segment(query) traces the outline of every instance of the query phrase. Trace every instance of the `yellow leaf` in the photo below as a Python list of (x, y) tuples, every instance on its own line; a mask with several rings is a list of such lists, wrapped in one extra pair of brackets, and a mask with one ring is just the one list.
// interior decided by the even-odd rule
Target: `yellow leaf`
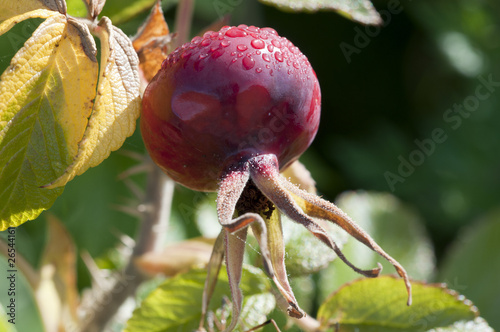
[(73, 161), (78, 151), (78, 144), (82, 140), (92, 109), (97, 84), (98, 64), (95, 57), (96, 51), (95, 44), (84, 37), (90, 33), (80, 26), (67, 21), (67, 17), (56, 12), (34, 11), (3, 22), (0, 26), (0, 32), (4, 32), (18, 19), (25, 19), (35, 15), (48, 17), (35, 31), (13, 58), (10, 65), (0, 78), (0, 230), (17, 225), (29, 219), (33, 219), (43, 210), (49, 207), (62, 191), (41, 190), (40, 186), (53, 181), (61, 175)]
[(78, 154), (74, 162), (65, 172), (62, 176), (47, 187), (52, 188), (64, 185), (74, 177), (99, 164), (109, 156), (110, 152), (120, 148), (126, 137), (132, 135), (135, 129), (136, 120), (140, 113), (140, 105), (141, 107), (139, 88), (138, 59), (131, 42), (123, 32), (112, 25), (108, 17), (103, 17), (94, 31), (101, 40), (101, 71), (99, 77), (99, 83), (94, 108), (82, 141), (79, 146)]
[[(48, 9), (51, 11), (56, 11), (62, 14), (66, 14), (66, 5), (64, 0), (0, 0), (0, 21), (2, 21), (12, 17), (33, 11), (40, 9)], [(37, 16), (30, 16), (33, 17), (39, 17)]]

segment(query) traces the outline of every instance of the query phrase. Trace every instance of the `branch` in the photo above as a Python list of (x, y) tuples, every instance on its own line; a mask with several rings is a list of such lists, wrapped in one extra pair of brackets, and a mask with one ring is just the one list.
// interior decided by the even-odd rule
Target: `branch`
[(146, 198), (144, 203), (139, 206), (139, 208), (143, 214), (135, 246), (126, 266), (123, 271), (119, 273), (110, 286), (104, 289), (94, 290), (92, 302), (89, 308), (85, 312), (85, 316), (82, 320), (80, 326), (80, 331), (85, 332), (103, 331), (108, 323), (128, 297), (134, 295), (139, 285), (149, 278), (138, 270), (135, 264), (135, 259), (150, 251), (158, 251), (163, 246), (169, 219), (173, 195), (174, 182), (169, 178), (149, 159), (148, 160), (151, 166), (151, 171), (148, 177)]

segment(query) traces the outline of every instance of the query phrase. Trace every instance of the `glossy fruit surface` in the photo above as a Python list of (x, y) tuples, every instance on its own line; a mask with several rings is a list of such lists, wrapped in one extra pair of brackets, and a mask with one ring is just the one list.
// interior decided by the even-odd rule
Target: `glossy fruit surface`
[(237, 27), (224, 27), (218, 32), (208, 32), (183, 45), (170, 54), (164, 62), (162, 68), (150, 83), (144, 93), (141, 130), (146, 146), (152, 158), (169, 176), (186, 187), (201, 191), (215, 191), (222, 174), (234, 166), (258, 155), (273, 154), (277, 156), (281, 170), (299, 157), (311, 143), (318, 129), (321, 97), (318, 80), (307, 58), (286, 38), (279, 37), (274, 29), (241, 25)]

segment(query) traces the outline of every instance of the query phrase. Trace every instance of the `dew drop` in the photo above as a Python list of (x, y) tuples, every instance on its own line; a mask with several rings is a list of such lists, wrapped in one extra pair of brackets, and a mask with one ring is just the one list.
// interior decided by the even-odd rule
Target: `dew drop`
[(203, 40), (200, 45), (204, 47), (208, 46), (209, 44), (210, 46), (211, 40), (209, 39), (203, 39)]
[(212, 54), (212, 58), (215, 59), (219, 57), (224, 53), (224, 49), (219, 49), (215, 50)]
[(258, 67), (260, 68), (256, 68), (256, 72), (259, 73), (263, 72), (262, 71), (262, 68)]
[(248, 29), (248, 31), (255, 32), (259, 32), (260, 29), (252, 25), (253, 26), (249, 26)]
[(237, 58), (233, 58), (231, 62), (233, 63), (237, 62)]
[(235, 56), (236, 54), (236, 52), (234, 51), (230, 53), (231, 56)]
[(199, 36), (195, 36), (191, 41), (191, 43), (193, 43), (195, 45), (199, 44), (202, 40), (203, 39)]
[(270, 55), (268, 53), (264, 53), (263, 55), (262, 53), (262, 57), (264, 61), (269, 62), (270, 62)]
[(261, 31), (265, 31), (271, 34), (276, 35), (277, 35), (276, 29), (275, 31), (273, 28), (262, 28)]
[(237, 50), (242, 51), (242, 52), (247, 50), (248, 47), (247, 46), (243, 44), (239, 44), (237, 47)]
[(276, 60), (280, 62), (283, 62), (283, 57), (281, 52), (276, 52), (275, 55)]
[(261, 53), (260, 49), (259, 51), (258, 49), (255, 53), (256, 55), (260, 55)]
[(242, 53), (238, 53), (237, 57), (238, 56), (239, 57), (243, 57), (244, 54)]
[(274, 38), (271, 42), (273, 46), (274, 45), (276, 47), (280, 48), (281, 46), (281, 44), (279, 40), (275, 39)]
[(244, 24), (240, 24), (239, 26), (238, 24), (238, 28), (242, 29), (246, 29), (244, 30), (248, 29), (248, 26)]
[(231, 28), (226, 32), (226, 36), (233, 38), (240, 37), (248, 36), (247, 35), (247, 33), (239, 28)]
[(271, 44), (270, 43), (267, 47), (267, 48), (269, 52), (273, 52), (274, 48), (275, 47)]
[(293, 65), (296, 69), (299, 69), (300, 67), (298, 62), (294, 62)]
[(260, 39), (255, 39), (251, 41), (251, 46), (256, 49), (263, 49), (265, 47), (265, 43)]
[(207, 57), (208, 57), (208, 53), (203, 53), (199, 55), (199, 59), (201, 60)]
[(222, 40), (220, 44), (222, 47), (226, 47), (230, 45), (230, 41), (228, 40)]
[(255, 64), (255, 62), (253, 58), (249, 57), (244, 57), (242, 61), (243, 67), (247, 70), (249, 70), (253, 68)]

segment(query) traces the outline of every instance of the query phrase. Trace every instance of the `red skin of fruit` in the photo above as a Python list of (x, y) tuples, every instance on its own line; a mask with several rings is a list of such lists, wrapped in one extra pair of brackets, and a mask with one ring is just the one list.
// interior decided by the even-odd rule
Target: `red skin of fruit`
[(218, 32), (209, 32), (178, 48), (165, 59), (160, 70), (145, 89), (141, 121), (141, 131), (146, 146), (152, 158), (172, 179), (189, 188), (200, 191), (216, 191), (220, 176), (255, 156), (265, 154), (277, 155), (280, 169), (284, 169), (304, 152), (313, 140), (319, 125), (321, 95), (318, 80), (307, 58), (287, 39), (278, 36), (275, 30), (267, 28), (262, 29), (241, 25), (237, 27), (224, 27)]

